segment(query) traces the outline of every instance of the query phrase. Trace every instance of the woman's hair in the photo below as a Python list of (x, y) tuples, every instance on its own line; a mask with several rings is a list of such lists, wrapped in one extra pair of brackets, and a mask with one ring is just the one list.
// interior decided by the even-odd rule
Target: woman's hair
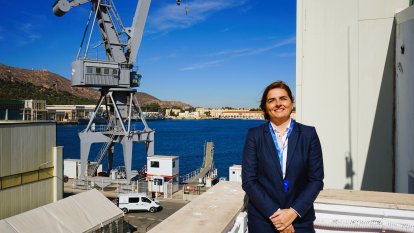
[(294, 98), (291, 91), (289, 87), (285, 82), (281, 81), (277, 81), (267, 86), (263, 93), (262, 99), (261, 100), (260, 107), (264, 113), (264, 117), (266, 120), (270, 120), (266, 107), (267, 96), (269, 91), (273, 89), (279, 88), (285, 90), (287, 93), (292, 102), (293, 105), (294, 101)]

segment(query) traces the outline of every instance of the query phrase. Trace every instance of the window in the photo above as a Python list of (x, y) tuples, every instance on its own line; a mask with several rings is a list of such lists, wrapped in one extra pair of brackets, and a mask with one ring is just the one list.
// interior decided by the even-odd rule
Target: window
[(93, 72), (92, 67), (87, 67), (87, 74), (92, 74)]
[(3, 190), (5, 188), (16, 186), (21, 184), (21, 174), (17, 174), (19, 175), (13, 175), (5, 177), (2, 178), (2, 186)]
[(113, 69), (113, 75), (117, 76), (118, 74), (118, 70), (117, 69)]
[(96, 74), (101, 74), (101, 68), (96, 68)]
[(142, 202), (151, 203), (151, 200), (147, 199), (149, 198), (143, 197), (142, 198)]
[(175, 168), (175, 161), (173, 161), (173, 166), (171, 167)]
[(53, 167), (49, 168), (47, 168), (39, 170), (39, 180), (40, 180), (53, 177)]
[(151, 161), (151, 167), (158, 168), (159, 168), (159, 161)]
[(38, 176), (39, 172), (37, 171), (32, 171), (34, 172), (30, 172), (24, 173), (22, 175), (22, 182), (23, 184), (36, 181), (38, 180)]
[(129, 203), (138, 203), (139, 201), (139, 197), (137, 198), (129, 198)]
[(107, 68), (104, 69), (104, 74), (109, 74), (109, 69)]

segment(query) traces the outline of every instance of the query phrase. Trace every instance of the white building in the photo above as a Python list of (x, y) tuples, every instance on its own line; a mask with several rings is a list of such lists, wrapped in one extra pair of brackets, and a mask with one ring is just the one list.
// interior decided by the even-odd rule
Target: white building
[(221, 117), (227, 118), (238, 119), (264, 119), (263, 112), (261, 111), (224, 111), (221, 115)]
[(147, 168), (148, 190), (150, 192), (159, 192), (163, 193), (164, 191), (165, 183), (171, 183), (174, 188), (173, 192), (178, 190), (179, 174), (179, 156), (169, 156), (155, 155), (153, 156), (147, 157)]
[(229, 167), (229, 181), (234, 181), (241, 182), (242, 180), (242, 169), (241, 165), (236, 165), (234, 164), (233, 166)]

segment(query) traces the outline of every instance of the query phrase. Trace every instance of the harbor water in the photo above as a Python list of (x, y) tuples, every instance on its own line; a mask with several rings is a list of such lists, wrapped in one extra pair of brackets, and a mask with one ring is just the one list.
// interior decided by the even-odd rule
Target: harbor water
[[(214, 163), (217, 169), (219, 177), (228, 177), (229, 167), (235, 164), (241, 164), (244, 144), (248, 129), (266, 123), (262, 120), (195, 120), (191, 121), (183, 120), (162, 120), (160, 121), (152, 121), (147, 123), (150, 128), (155, 130), (155, 155), (171, 155), (180, 157), (179, 163), (180, 175), (181, 176), (193, 171), (202, 165), (204, 154), (204, 142), (214, 142)], [(84, 130), (87, 125), (57, 125), (57, 146), (64, 146), (64, 159), (80, 159), (80, 140), (78, 134), (78, 130)], [(132, 170), (139, 170), (147, 163), (145, 149), (143, 143), (136, 143), (133, 147)], [(113, 164), (113, 168), (124, 165), (122, 147), (122, 145), (116, 143)], [(104, 143), (96, 143), (91, 146), (91, 150), (89, 156), (89, 161), (93, 161)], [(107, 171), (108, 165), (107, 155), (102, 162), (103, 171)], [(144, 128), (142, 122), (134, 122), (135, 128), (141, 130)]]

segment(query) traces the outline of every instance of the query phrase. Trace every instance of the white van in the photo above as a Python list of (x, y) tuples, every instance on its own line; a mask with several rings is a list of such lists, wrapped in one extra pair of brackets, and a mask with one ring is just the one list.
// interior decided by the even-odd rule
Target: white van
[(159, 201), (156, 199), (151, 198), (147, 195), (143, 193), (128, 193), (124, 194), (118, 194), (117, 202), (117, 206), (126, 214), (127, 213), (131, 210), (146, 210), (151, 212), (152, 213), (156, 212), (156, 211), (161, 207)]

